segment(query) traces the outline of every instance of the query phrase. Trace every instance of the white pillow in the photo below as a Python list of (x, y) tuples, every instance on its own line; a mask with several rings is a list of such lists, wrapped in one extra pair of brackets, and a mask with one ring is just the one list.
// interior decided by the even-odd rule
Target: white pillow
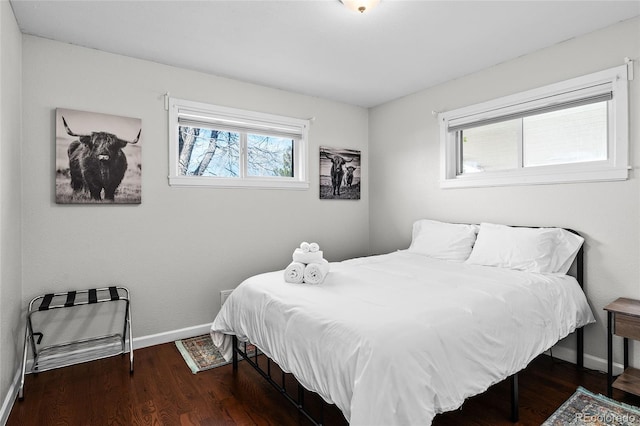
[(539, 273), (567, 273), (584, 240), (582, 237), (560, 228), (528, 228), (482, 223), (473, 249), (466, 263), (489, 266), (493, 266)]
[(566, 274), (568, 273), (573, 262), (584, 242), (584, 238), (578, 235), (560, 228), (562, 237), (558, 241), (558, 245), (555, 258), (556, 261), (554, 267), (554, 271), (558, 273)]
[(468, 258), (476, 239), (477, 225), (455, 224), (441, 222), (424, 219), (416, 221), (413, 225), (412, 243), (407, 251), (439, 259), (462, 262)]

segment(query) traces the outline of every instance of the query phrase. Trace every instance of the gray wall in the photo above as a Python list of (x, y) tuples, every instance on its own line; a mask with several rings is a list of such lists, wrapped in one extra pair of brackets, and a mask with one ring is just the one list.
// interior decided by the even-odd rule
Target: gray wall
[[(9, 1), (1, 0), (0, 5), (0, 398), (0, 404), (9, 404), (13, 401), (3, 398), (10, 390), (19, 364), (20, 348), (22, 343), (21, 314), (22, 299), (21, 270), (22, 243), (21, 228), (21, 159), (20, 155), (21, 123), (21, 68), (22, 36), (18, 28)], [(0, 415), (0, 424), (3, 424), (9, 408), (3, 405)]]
[[(0, 392), (6, 395), (16, 370), (22, 341), (20, 311), (33, 296), (45, 292), (118, 283), (130, 287), (133, 297), (134, 336), (147, 336), (211, 322), (219, 307), (219, 290), (233, 288), (249, 275), (285, 267), (293, 249), (301, 240), (318, 241), (331, 261), (374, 252), (383, 252), (408, 247), (412, 221), (424, 217), (451, 221), (566, 226), (579, 230), (586, 236), (586, 291), (600, 322), (587, 330), (587, 353), (602, 360), (605, 356), (603, 305), (619, 296), (640, 297), (640, 242), (638, 165), (638, 79), (631, 83), (631, 178), (624, 182), (443, 190), (438, 187), (439, 155), (438, 126), (430, 111), (444, 111), (622, 64), (623, 57), (640, 58), (640, 20), (634, 19), (369, 110), (115, 55), (20, 34), (7, 1), (1, 0), (0, 25), (2, 40), (0, 59), (0, 204)], [(168, 123), (162, 95), (167, 92), (179, 98), (302, 118), (316, 117), (310, 131), (310, 189), (306, 191), (175, 188), (168, 186)], [(77, 206), (54, 204), (54, 112), (61, 107), (142, 118), (143, 125), (143, 200), (140, 206)], [(322, 145), (362, 150), (363, 188), (361, 201), (318, 200), (318, 147)]]
[(637, 173), (640, 155), (638, 147), (638, 116), (640, 109), (640, 81), (637, 61), (635, 68), (636, 79), (630, 83), (630, 163), (634, 166), (628, 181), (591, 183), (461, 189), (439, 189), (440, 145), (437, 120), (432, 116), (431, 111), (446, 111), (549, 84), (622, 64), (624, 57), (640, 59), (640, 19), (634, 19), (585, 36), (574, 39), (517, 59), (371, 109), (369, 117), (371, 184), (370, 199), (370, 238), (373, 252), (383, 252), (409, 245), (412, 221), (421, 218), (477, 223), (484, 221), (511, 224), (572, 227), (586, 236), (586, 292), (599, 322), (586, 329), (586, 353), (606, 360), (606, 317), (602, 309), (605, 304), (620, 296), (640, 298), (640, 246), (639, 187)]
[[(368, 110), (361, 108), (111, 54), (25, 35), (23, 43), (23, 94), (24, 116), (23, 144), (24, 300), (47, 291), (94, 287), (116, 283), (128, 286), (132, 293), (134, 338), (212, 322), (219, 308), (220, 290), (233, 288), (248, 276), (265, 271), (283, 269), (290, 262), (293, 250), (302, 241), (317, 241), (330, 261), (368, 253)], [(168, 113), (164, 109), (164, 92), (178, 98), (300, 118), (316, 117), (309, 131), (310, 146), (309, 165), (311, 185), (309, 190), (271, 190), (169, 187), (168, 182)], [(54, 113), (59, 107), (142, 118), (142, 205), (56, 205), (54, 201)], [(364, 166), (361, 201), (319, 200), (319, 145), (360, 149)]]

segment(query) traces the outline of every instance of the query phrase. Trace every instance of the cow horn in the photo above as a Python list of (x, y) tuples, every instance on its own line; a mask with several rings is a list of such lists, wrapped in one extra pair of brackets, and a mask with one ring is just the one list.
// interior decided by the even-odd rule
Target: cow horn
[(65, 128), (68, 135), (76, 137), (82, 137), (87, 135), (82, 135), (72, 132), (67, 123), (64, 117), (65, 116), (62, 116), (62, 120)]
[(133, 144), (136, 144), (139, 140), (141, 133), (141, 129), (140, 129), (135, 139), (131, 142), (129, 143)]
[(131, 142), (120, 139), (118, 140), (124, 145), (122, 146), (126, 146), (126, 144), (136, 144), (139, 140), (141, 133), (141, 129), (140, 129), (138, 134), (134, 140), (132, 141)]

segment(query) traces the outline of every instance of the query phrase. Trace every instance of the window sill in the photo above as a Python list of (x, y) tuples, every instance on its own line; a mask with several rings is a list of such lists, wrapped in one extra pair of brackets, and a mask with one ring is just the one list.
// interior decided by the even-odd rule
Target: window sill
[(606, 167), (586, 170), (582, 167), (571, 168), (571, 166), (557, 171), (551, 172), (548, 170), (529, 170), (518, 172), (513, 171), (480, 173), (473, 175), (458, 176), (454, 178), (445, 179), (440, 181), (440, 188), (462, 188), (508, 186), (569, 183), (609, 181), (616, 181), (628, 179), (628, 167), (620, 168)]
[(290, 180), (272, 179), (250, 178), (242, 179), (210, 177), (205, 177), (186, 176), (182, 177), (169, 177), (169, 185), (179, 187), (203, 187), (216, 188), (274, 189), (297, 190), (307, 190), (309, 187), (309, 181), (304, 181)]

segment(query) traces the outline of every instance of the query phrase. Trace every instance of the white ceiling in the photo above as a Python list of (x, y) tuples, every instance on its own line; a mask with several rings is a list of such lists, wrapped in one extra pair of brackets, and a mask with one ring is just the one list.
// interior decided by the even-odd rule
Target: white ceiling
[(362, 15), (347, 9), (337, 0), (186, 1), (102, 0), (67, 1), (59, 0), (10, 0), (19, 26), (25, 33), (115, 53), (361, 106), (370, 107), (491, 66), (592, 31), (640, 15), (640, 1), (481, 1), (382, 0), (378, 7)]

